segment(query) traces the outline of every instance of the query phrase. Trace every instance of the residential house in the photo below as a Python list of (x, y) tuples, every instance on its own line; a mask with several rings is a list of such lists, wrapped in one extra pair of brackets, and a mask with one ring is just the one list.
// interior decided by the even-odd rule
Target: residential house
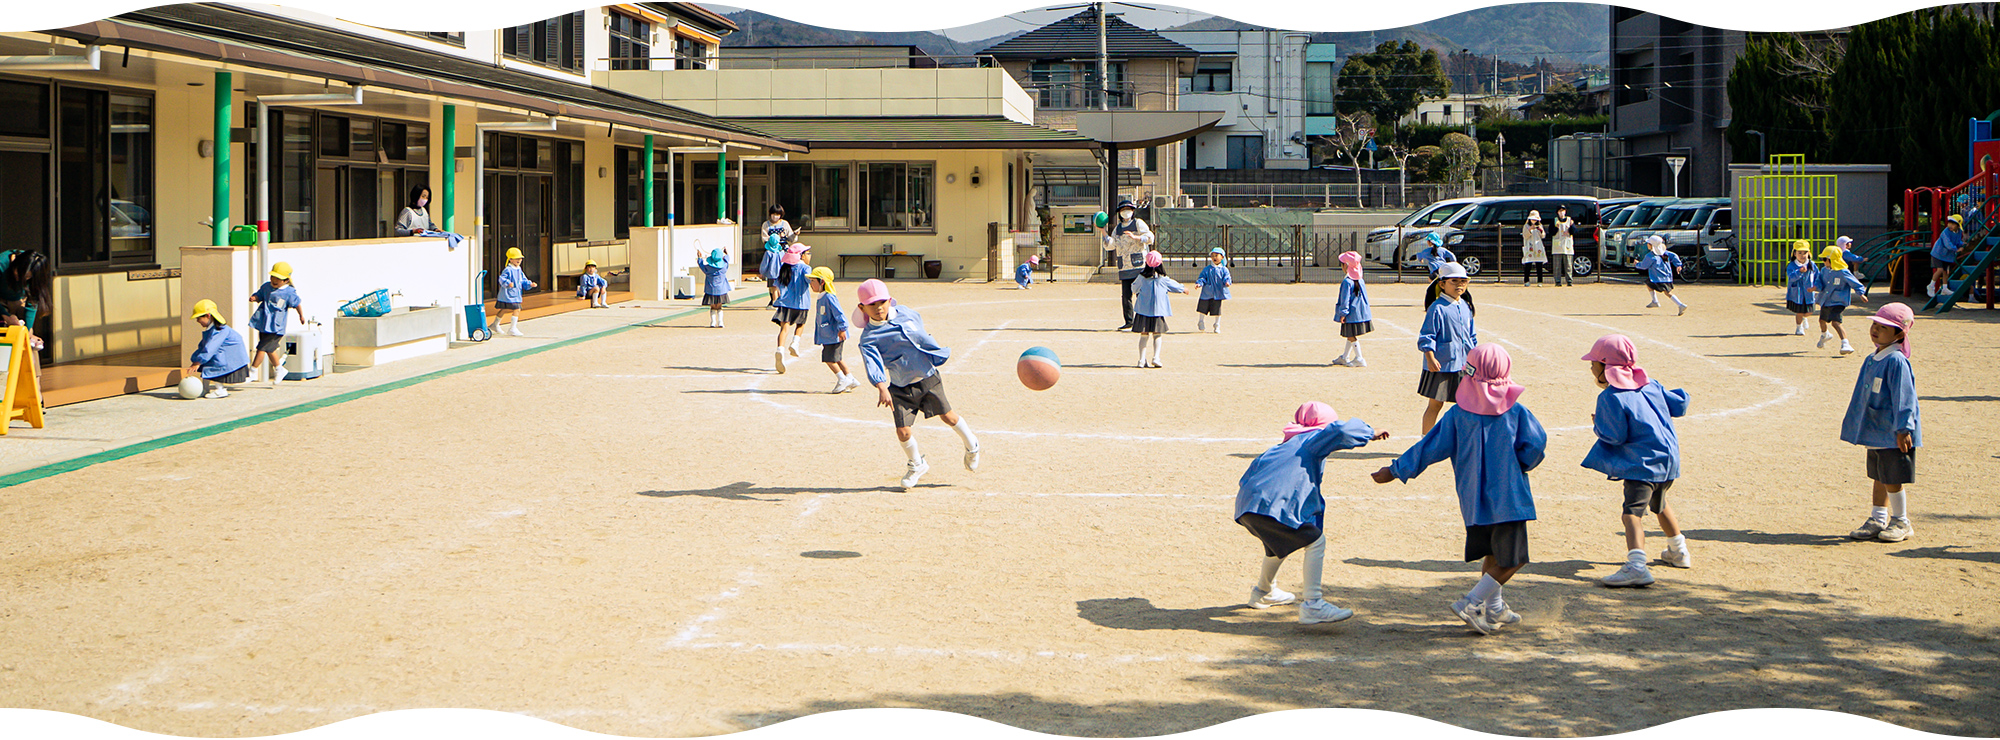
[(1333, 99), (1337, 56), (1334, 44), (1310, 44), (1310, 33), (1267, 30), (1161, 31), (1160, 35), (1201, 52), (1192, 75), (1181, 78), (1179, 109), (1220, 111), (1224, 119), (1213, 129), (1183, 142), (1182, 169), (1303, 169), (1312, 165), (1306, 136), (1334, 134), (1335, 124)]
[[(1682, 196), (1718, 196), (1728, 194), (1727, 164), (1732, 156), (1724, 135), (1732, 117), (1725, 83), (1745, 43), (1745, 32), (1700, 26), (1633, 9), (1613, 7), (1610, 17), (1611, 60), (1609, 86), (1612, 98), (1609, 135), (1624, 140), (1628, 190), (1663, 195), (1679, 192)], [(1687, 158), (1677, 182), (1667, 157)]]

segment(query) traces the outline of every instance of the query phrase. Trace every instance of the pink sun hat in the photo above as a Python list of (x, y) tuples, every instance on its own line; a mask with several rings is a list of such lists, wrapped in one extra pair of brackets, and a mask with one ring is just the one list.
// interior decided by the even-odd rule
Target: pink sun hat
[(1611, 387), (1623, 390), (1636, 390), (1646, 385), (1650, 381), (1644, 369), (1636, 365), (1636, 348), (1629, 338), (1621, 334), (1610, 334), (1598, 339), (1582, 360), (1601, 362), (1605, 365), (1604, 373), (1606, 381)]
[(897, 304), (890, 295), (888, 287), (881, 279), (869, 279), (858, 285), (856, 289), (857, 304), (854, 314), (856, 322), (865, 329), (871, 322), (862, 306), (884, 300), (889, 300), (891, 307)]
[(1286, 425), (1283, 430), (1284, 440), (1289, 440), (1298, 435), (1320, 429), (1337, 420), (1337, 415), (1333, 408), (1324, 402), (1314, 401), (1301, 405), (1295, 412), (1294, 423)]
[(1913, 312), (1907, 305), (1899, 303), (1891, 303), (1877, 310), (1870, 318), (1874, 322), (1902, 330), (1904, 334), (1903, 340), (1896, 347), (1907, 359), (1911, 356), (1910, 330), (1913, 326), (1914, 320)]
[(1461, 408), (1480, 415), (1495, 416), (1503, 414), (1513, 407), (1525, 388), (1511, 381), (1511, 356), (1498, 344), (1482, 344), (1470, 351), (1464, 361), (1475, 372), (1461, 382), (1456, 394), (1456, 402)]
[(1163, 264), (1163, 259), (1159, 252), (1148, 250), (1144, 256), (1144, 266), (1157, 268)]
[(1348, 251), (1340, 254), (1339, 259), (1346, 267), (1346, 277), (1358, 280), (1362, 280), (1362, 261), (1358, 252)]
[(803, 263), (799, 255), (811, 249), (808, 245), (795, 243), (785, 248), (781, 260), (781, 264), (792, 265), (797, 265)]
[(1039, 264), (1040, 260), (1039, 255), (1031, 255), (1028, 259), (1028, 263), (1031, 265), (1035, 265)]

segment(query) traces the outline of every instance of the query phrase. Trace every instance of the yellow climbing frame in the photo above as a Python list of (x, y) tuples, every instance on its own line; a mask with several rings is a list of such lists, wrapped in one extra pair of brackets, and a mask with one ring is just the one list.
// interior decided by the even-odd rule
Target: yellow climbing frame
[(1741, 284), (1784, 284), (1783, 263), (1789, 260), (1793, 242), (1803, 238), (1812, 244), (1815, 258), (1823, 247), (1833, 243), (1838, 227), (1838, 183), (1835, 174), (1804, 174), (1804, 156), (1795, 154), (1771, 155), (1762, 174), (1743, 178), (1735, 216), (1738, 249), (1736, 276)]

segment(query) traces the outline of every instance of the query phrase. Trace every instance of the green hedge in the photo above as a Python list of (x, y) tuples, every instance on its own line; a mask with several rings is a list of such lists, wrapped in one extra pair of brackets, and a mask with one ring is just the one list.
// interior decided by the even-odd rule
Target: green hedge
[[(1493, 142), (1499, 134), (1506, 133), (1509, 151), (1519, 154), (1525, 146), (1529, 151), (1542, 152), (1550, 138), (1575, 133), (1600, 133), (1607, 130), (1608, 116), (1536, 119), (1534, 120), (1487, 121), (1477, 124), (1476, 139), (1481, 142)], [(1464, 131), (1463, 125), (1409, 125), (1401, 128), (1402, 142), (1412, 148), (1439, 145), (1444, 134)]]

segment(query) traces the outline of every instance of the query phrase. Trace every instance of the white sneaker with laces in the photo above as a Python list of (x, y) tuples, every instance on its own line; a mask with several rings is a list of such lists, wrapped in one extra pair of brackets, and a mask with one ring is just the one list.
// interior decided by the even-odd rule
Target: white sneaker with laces
[(1849, 538), (1859, 540), (1873, 540), (1887, 527), (1887, 520), (1880, 520), (1870, 517), (1858, 528), (1850, 532)]
[(965, 468), (969, 471), (976, 472), (980, 464), (980, 460), (981, 450), (980, 446), (976, 445), (965, 452), (964, 461)]
[(1848, 340), (1842, 339), (1839, 351), (1840, 354), (1845, 355), (1851, 354), (1855, 351)]
[(1649, 568), (1643, 563), (1627, 561), (1617, 572), (1600, 580), (1604, 586), (1616, 588), (1649, 586), (1655, 582)]
[(1300, 604), (1299, 623), (1304, 624), (1331, 623), (1345, 620), (1353, 616), (1353, 610), (1334, 605), (1322, 599), (1315, 599)]
[(230, 394), (227, 389), (220, 385), (216, 385), (204, 395), (204, 398), (211, 399), (219, 399), (228, 397)]
[(1350, 360), (1346, 366), (1359, 368), (1368, 366), (1364, 358), (1357, 358)]
[(1669, 548), (1662, 551), (1659, 557), (1660, 561), (1670, 566), (1684, 569), (1691, 568), (1691, 554), (1685, 549), (1677, 550)]
[(852, 391), (859, 386), (859, 382), (851, 376), (846, 376), (837, 383), (837, 389), (834, 393), (844, 393)]
[(799, 335), (795, 335), (794, 340), (785, 348), (791, 358), (796, 358), (801, 357), (798, 350), (799, 340)]
[(1510, 608), (1506, 608), (1503, 603), (1503, 610), (1501, 614), (1496, 617), (1489, 616), (1489, 621), (1496, 629), (1506, 627), (1520, 623), (1522, 619), (1521, 615)]
[(1476, 631), (1483, 635), (1493, 635), (1498, 629), (1484, 614), (1483, 604), (1476, 604), (1461, 596), (1459, 600), (1450, 605), (1450, 610), (1457, 616)]
[(1895, 517), (1890, 519), (1889, 523), (1876, 536), (1876, 540), (1884, 542), (1901, 542), (1906, 540), (1915, 533), (1908, 517)]
[(1803, 325), (1796, 325), (1794, 335), (1797, 336), (1801, 336), (1805, 334), (1805, 329), (1804, 331)]
[(289, 377), (289, 370), (281, 365), (275, 369), (273, 377), (271, 381), (271, 386), (276, 387)]
[(1926, 288), (1928, 297), (1936, 297), (1938, 293), (1937, 283), (1933, 282), (1927, 284)]
[(1823, 332), (1820, 337), (1815, 347), (1822, 349), (1826, 346), (1826, 343), (1832, 339), (1833, 335), (1829, 332)]
[(1687, 310), (1688, 306), (1685, 304), (1679, 304), (1676, 316), (1684, 315)]
[(845, 387), (844, 381), (840, 379), (836, 379), (834, 386), (826, 392), (829, 394), (838, 394), (842, 392)]
[(780, 349), (775, 351), (775, 369), (777, 373), (782, 374), (786, 372), (787, 364), (784, 350)]
[(526, 335), (522, 332), (517, 328), (510, 328), (509, 333), (511, 336), (518, 337), (525, 337)]
[(917, 484), (920, 479), (929, 469), (926, 458), (921, 457), (908, 463), (905, 474), (899, 483), (905, 492), (912, 490)]
[(1248, 603), (1250, 607), (1257, 609), (1266, 609), (1292, 603), (1296, 600), (1296, 596), (1279, 588), (1274, 585), (1268, 593), (1260, 588), (1253, 587)]

